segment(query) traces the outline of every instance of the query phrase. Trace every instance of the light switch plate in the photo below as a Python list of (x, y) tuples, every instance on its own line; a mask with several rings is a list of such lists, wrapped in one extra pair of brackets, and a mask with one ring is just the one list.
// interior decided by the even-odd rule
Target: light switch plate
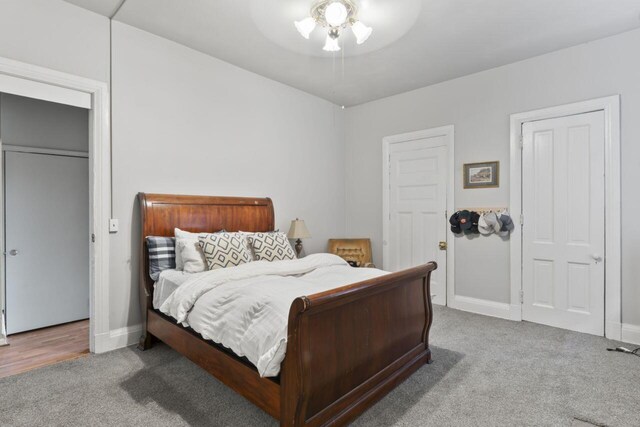
[(110, 219), (109, 224), (109, 232), (112, 233), (117, 233), (119, 230), (119, 223), (118, 219)]

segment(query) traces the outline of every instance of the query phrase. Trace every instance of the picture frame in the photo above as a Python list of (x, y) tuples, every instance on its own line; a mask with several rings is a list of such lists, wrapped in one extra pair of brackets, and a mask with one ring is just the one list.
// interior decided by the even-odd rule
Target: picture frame
[(466, 163), (463, 166), (463, 183), (465, 189), (488, 188), (495, 188), (499, 187), (499, 161), (488, 161), (490, 162)]

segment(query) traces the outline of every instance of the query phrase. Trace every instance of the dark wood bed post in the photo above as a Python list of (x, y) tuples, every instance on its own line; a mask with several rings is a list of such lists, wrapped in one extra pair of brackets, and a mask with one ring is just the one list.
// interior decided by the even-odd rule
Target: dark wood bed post
[(141, 313), (142, 333), (137, 348), (143, 351), (151, 348), (154, 339), (147, 329), (148, 313), (148, 309), (153, 307), (152, 301), (153, 295), (153, 284), (148, 272), (148, 258), (145, 235), (146, 211), (146, 197), (145, 193), (138, 193), (138, 200), (140, 205), (141, 219), (140, 228), (141, 226), (140, 247), (140, 271), (138, 272), (140, 281), (139, 292), (139, 296)]
[(275, 228), (273, 205), (270, 199), (146, 194), (140, 193), (138, 197), (141, 211), (140, 298), (144, 331), (139, 344), (141, 350), (148, 349), (156, 339), (164, 342), (278, 420), (281, 426), (342, 426), (354, 419), (431, 359), (428, 339), (433, 317), (430, 293), (430, 275), (438, 267), (434, 262), (312, 295), (296, 297), (289, 311), (287, 347), (279, 378), (262, 378), (249, 362), (177, 323), (153, 308), (153, 282), (148, 274), (148, 257), (144, 238), (149, 235), (172, 236), (175, 226), (192, 232), (225, 230), (234, 231), (269, 231)]

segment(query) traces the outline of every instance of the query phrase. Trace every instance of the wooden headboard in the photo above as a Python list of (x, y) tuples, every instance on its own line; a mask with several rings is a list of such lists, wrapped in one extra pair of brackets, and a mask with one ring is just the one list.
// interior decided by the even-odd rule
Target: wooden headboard
[(141, 225), (142, 237), (151, 236), (173, 236), (175, 227), (192, 232), (213, 232), (222, 230), (255, 232), (262, 231), (272, 231), (274, 227), (274, 213), (272, 201), (268, 198), (250, 198), (176, 195), (138, 193), (141, 212)]
[(140, 247), (140, 295), (143, 320), (146, 324), (146, 310), (152, 308), (153, 281), (148, 274), (148, 255), (145, 236), (173, 236), (175, 227), (192, 232), (215, 232), (220, 230), (257, 232), (272, 231), (275, 227), (275, 221), (273, 205), (270, 198), (253, 198), (198, 196), (138, 193), (138, 198), (140, 206), (141, 224)]

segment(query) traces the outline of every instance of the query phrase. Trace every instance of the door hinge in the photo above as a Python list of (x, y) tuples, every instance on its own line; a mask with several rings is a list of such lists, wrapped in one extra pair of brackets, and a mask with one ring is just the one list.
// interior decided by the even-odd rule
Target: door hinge
[(524, 214), (521, 214), (520, 217), (520, 225), (523, 226), (524, 224)]
[(92, 233), (91, 235), (91, 239), (92, 243), (95, 243), (95, 234)]
[(520, 303), (523, 304), (524, 302), (524, 291), (522, 290), (520, 290)]
[(524, 142), (523, 135), (520, 135), (519, 142), (521, 150), (524, 146)]

